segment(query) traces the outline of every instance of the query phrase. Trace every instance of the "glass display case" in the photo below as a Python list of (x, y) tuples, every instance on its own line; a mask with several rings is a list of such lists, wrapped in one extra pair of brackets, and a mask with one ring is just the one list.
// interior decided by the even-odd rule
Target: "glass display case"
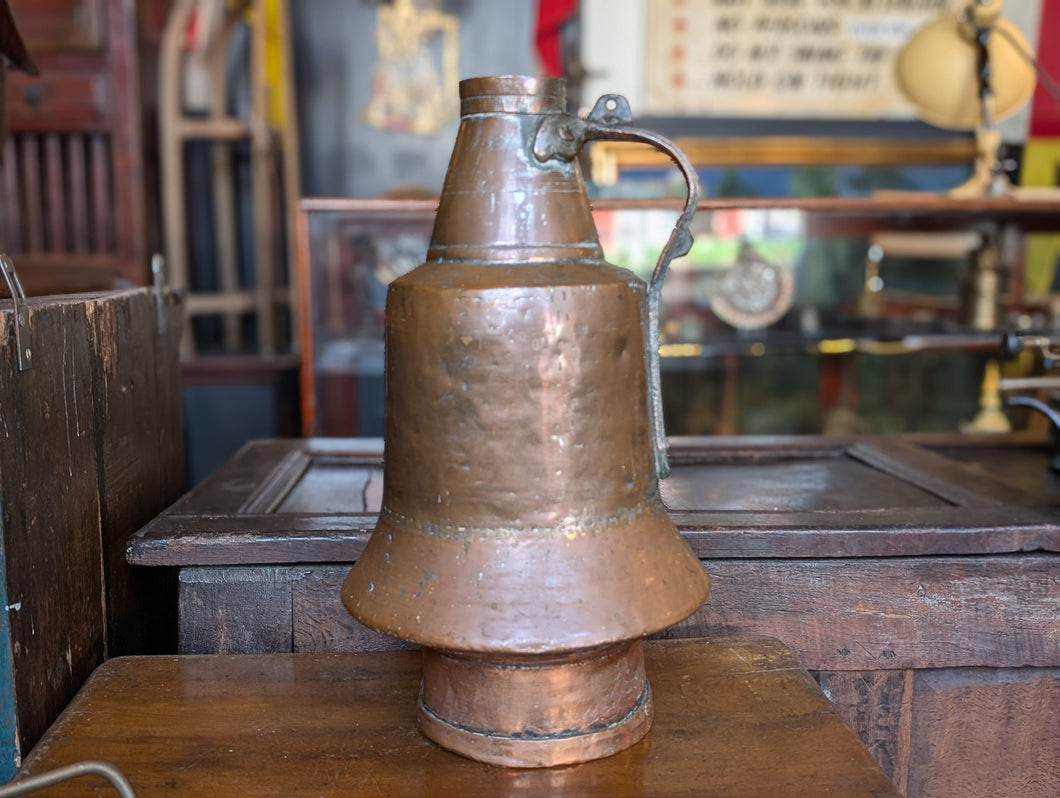
[(307, 436), (381, 437), (383, 416), (383, 323), (387, 283), (423, 262), (431, 232), (436, 205), (435, 201), (319, 200), (303, 200), (299, 220), (299, 251), (301, 378), (303, 433)]
[[(674, 262), (664, 285), (660, 318), (664, 408), (668, 432), (673, 435), (914, 432), (955, 430), (977, 413), (985, 363), (998, 354), (999, 329), (1055, 329), (1047, 297), (1028, 301), (1022, 289), (1022, 233), (1052, 227), (1060, 204), (1006, 199), (958, 200), (928, 194), (862, 197), (702, 199), (692, 226), (696, 241), (689, 255)], [(434, 221), (435, 200), (303, 199), (298, 227), (304, 435), (379, 437), (383, 429), (383, 316), (387, 282), (422, 263)], [(646, 279), (679, 209), (668, 200), (596, 200), (594, 214), (606, 257)]]

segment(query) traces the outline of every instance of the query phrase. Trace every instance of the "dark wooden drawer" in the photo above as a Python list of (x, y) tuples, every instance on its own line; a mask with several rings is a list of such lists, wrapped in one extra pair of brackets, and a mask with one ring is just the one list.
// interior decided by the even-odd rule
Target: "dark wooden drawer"
[(85, 131), (105, 129), (109, 110), (106, 77), (100, 73), (58, 73), (53, 71), (41, 77), (32, 77), (20, 72), (9, 73), (8, 103), (9, 117), (12, 130), (57, 131)]

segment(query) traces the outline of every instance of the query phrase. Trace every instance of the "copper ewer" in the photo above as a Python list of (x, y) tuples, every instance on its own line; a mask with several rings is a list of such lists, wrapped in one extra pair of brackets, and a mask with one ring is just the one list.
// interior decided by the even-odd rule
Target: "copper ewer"
[[(365, 625), (425, 647), (419, 710), (421, 727), (432, 740), (463, 755), (494, 764), (536, 768), (603, 757), (633, 744), (649, 730), (652, 717), (651, 693), (645, 675), (641, 637), (687, 617), (704, 602), (710, 580), (667, 516), (657, 482), (668, 470), (659, 399), (657, 311), (662, 279), (671, 259), (688, 251), (696, 196), (694, 171), (669, 141), (630, 126), (629, 104), (616, 94), (603, 97), (586, 121), (565, 114), (565, 83), (559, 79), (506, 76), (461, 82), (462, 117), (425, 264), (390, 284), (386, 309), (386, 419), (383, 508), (375, 532), (342, 588), (345, 607)], [(649, 285), (604, 260), (576, 159), (585, 140), (602, 138), (644, 141), (664, 150), (679, 163), (689, 185), (686, 205)]]

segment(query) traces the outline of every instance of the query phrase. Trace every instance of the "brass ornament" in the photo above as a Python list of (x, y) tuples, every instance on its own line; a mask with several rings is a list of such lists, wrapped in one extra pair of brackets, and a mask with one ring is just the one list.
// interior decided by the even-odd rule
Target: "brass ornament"
[[(363, 120), (374, 127), (428, 136), (437, 132), (457, 114), (453, 100), (458, 77), (459, 49), (459, 22), (456, 16), (444, 13), (437, 6), (437, 0), (395, 0), (392, 4), (381, 4), (377, 10), (376, 37), (378, 60), (373, 77), (371, 98), (363, 113)], [(440, 59), (433, 44), (439, 42)]]
[(710, 295), (711, 310), (722, 320), (734, 328), (747, 330), (764, 328), (780, 320), (792, 306), (795, 292), (795, 280), (791, 269), (781, 268), (767, 261), (749, 243), (743, 242), (733, 265), (722, 274)]

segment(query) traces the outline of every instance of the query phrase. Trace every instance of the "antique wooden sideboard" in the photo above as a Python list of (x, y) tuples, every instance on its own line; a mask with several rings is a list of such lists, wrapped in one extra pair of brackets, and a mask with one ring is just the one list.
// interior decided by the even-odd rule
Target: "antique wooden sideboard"
[[(902, 438), (804, 438), (712, 438), (672, 440), (673, 475), (663, 482), (663, 495), (674, 520), (712, 578), (710, 598), (691, 619), (662, 633), (663, 638), (768, 634), (788, 643), (887, 775), (908, 796), (1053, 796), (1060, 792), (1060, 500), (1054, 481), (1037, 482), (1037, 471), (1015, 468), (1016, 455), (1045, 469), (1045, 444), (1018, 438), (927, 437), (918, 443)], [(403, 645), (357, 624), (340, 604), (339, 586), (370, 535), (382, 495), (381, 442), (368, 440), (306, 439), (250, 442), (227, 464), (129, 540), (127, 555), (132, 564), (179, 568), (180, 653), (346, 652), (391, 649)]]

